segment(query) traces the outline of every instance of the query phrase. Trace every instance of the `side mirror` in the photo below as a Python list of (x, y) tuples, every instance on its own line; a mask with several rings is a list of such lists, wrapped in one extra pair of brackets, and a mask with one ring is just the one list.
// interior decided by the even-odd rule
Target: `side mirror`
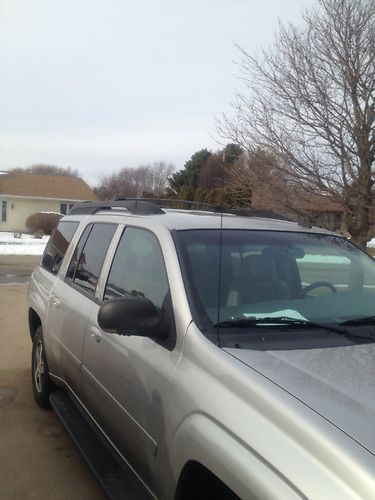
[(105, 331), (122, 335), (135, 335), (147, 337), (159, 337), (163, 338), (166, 336), (165, 327), (165, 320), (162, 314), (158, 312), (154, 305), (149, 299), (138, 296), (133, 297), (124, 297), (108, 300), (100, 308), (98, 314), (98, 325)]

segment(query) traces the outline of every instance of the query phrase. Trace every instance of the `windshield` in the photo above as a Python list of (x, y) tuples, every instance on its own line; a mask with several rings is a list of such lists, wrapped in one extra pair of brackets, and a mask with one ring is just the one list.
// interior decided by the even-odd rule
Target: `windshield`
[[(194, 318), (200, 329), (210, 337), (230, 337), (249, 334), (264, 335), (268, 332), (306, 330), (307, 323), (317, 328), (322, 325), (328, 333), (347, 331), (348, 326), (332, 327), (347, 322), (353, 324), (353, 320), (369, 317), (368, 324), (375, 323), (375, 263), (370, 257), (343, 238), (322, 234), (250, 230), (193, 230), (179, 231), (177, 237), (184, 278)], [(364, 328), (362, 323), (357, 327)]]

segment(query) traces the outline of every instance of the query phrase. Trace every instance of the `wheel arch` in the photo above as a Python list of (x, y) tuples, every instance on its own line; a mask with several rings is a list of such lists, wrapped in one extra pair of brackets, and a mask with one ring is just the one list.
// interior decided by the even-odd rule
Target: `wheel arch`
[(42, 326), (42, 322), (40, 317), (36, 311), (32, 308), (30, 307), (28, 312), (29, 330), (31, 338), (33, 338), (39, 326)]
[(180, 476), (177, 486), (175, 500), (189, 500), (193, 498), (200, 498), (220, 500), (236, 500), (240, 498), (220, 479), (206, 467), (197, 461), (192, 460), (185, 464)]
[[(186, 485), (186, 477), (193, 478), (201, 477), (217, 487), (219, 491), (228, 493), (221, 498), (246, 498), (250, 497), (276, 499), (285, 499), (300, 498), (300, 493), (288, 479), (261, 455), (260, 450), (256, 450), (251, 447), (251, 443), (244, 443), (235, 433), (218, 422), (211, 416), (201, 413), (189, 415), (179, 426), (175, 433), (169, 446), (169, 463), (173, 464), (171, 473), (175, 481), (175, 492), (181, 495), (181, 488)], [(179, 499), (186, 500), (189, 496), (175, 497)], [(194, 499), (194, 494), (189, 497)], [(199, 496), (195, 498), (206, 498)]]

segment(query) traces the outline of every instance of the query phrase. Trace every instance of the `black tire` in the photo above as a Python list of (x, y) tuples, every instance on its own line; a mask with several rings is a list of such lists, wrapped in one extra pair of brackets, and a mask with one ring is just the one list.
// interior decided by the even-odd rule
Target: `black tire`
[(36, 331), (33, 338), (32, 355), (32, 383), (35, 401), (39, 405), (44, 408), (50, 407), (49, 398), (50, 393), (54, 390), (55, 387), (49, 376), (47, 359), (45, 354), (43, 340), (43, 333), (42, 328), (40, 325)]

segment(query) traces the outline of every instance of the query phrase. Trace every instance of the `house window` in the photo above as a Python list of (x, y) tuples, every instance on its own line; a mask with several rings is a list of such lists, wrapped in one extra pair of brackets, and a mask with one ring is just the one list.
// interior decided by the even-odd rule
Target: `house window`
[(1, 220), (2, 222), (6, 222), (7, 220), (7, 201), (3, 200), (2, 199), (1, 206)]
[(74, 205), (74, 203), (61, 203), (60, 206), (60, 213), (64, 215), (67, 215), (70, 211), (71, 209)]

